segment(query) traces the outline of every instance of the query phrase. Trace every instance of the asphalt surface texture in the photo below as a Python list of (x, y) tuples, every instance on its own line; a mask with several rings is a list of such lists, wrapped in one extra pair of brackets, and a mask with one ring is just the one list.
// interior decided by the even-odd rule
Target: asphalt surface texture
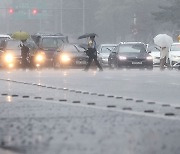
[(0, 154), (179, 154), (180, 152), (180, 86), (180, 71), (172, 70), (159, 71), (156, 67), (153, 71), (133, 69), (131, 70), (112, 70), (106, 69), (102, 72), (93, 69), (85, 72), (80, 69), (70, 69), (56, 70), (52, 69), (32, 70), (0, 70)]

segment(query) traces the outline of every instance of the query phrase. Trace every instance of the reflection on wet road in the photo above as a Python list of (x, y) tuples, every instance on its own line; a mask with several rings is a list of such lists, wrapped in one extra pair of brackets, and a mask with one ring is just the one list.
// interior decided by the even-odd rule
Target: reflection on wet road
[(0, 150), (7, 150), (12, 153), (60, 153), (83, 153), (119, 153), (120, 150), (123, 153), (135, 153), (139, 154), (148, 153), (161, 153), (166, 154), (179, 152), (179, 134), (180, 108), (178, 90), (179, 92), (179, 72), (174, 70), (161, 72), (156, 69), (152, 71), (126, 70), (106, 70), (103, 72), (98, 72), (94, 70), (87, 72), (80, 70), (57, 70), (25, 71), (19, 70), (8, 73), (5, 71), (0, 71), (0, 83), (1, 87), (0, 92)]

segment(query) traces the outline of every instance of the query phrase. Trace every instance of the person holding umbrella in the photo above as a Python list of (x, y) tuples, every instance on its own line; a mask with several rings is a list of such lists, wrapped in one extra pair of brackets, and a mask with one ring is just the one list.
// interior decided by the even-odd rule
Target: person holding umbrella
[(29, 55), (29, 49), (27, 45), (27, 39), (31, 37), (30, 36), (27, 32), (22, 31), (18, 31), (16, 32), (15, 32), (12, 34), (12, 38), (16, 40), (20, 40), (22, 43), (21, 45), (20, 43), (21, 51), (22, 63), (22, 67), (25, 68), (26, 68), (28, 64), (28, 60), (27, 59)]
[(169, 60), (169, 48), (167, 47), (160, 47), (160, 70), (164, 70), (166, 68), (163, 66), (167, 65), (165, 66), (170, 67), (168, 60)]
[(154, 42), (158, 47), (158, 48), (160, 51), (160, 70), (164, 70), (165, 66), (164, 68), (165, 64), (167, 67), (170, 67), (169, 62), (169, 49), (173, 42), (172, 36), (171, 38), (169, 35), (165, 34), (159, 34), (155, 37), (154, 38)]
[(28, 64), (28, 60), (27, 59), (29, 56), (29, 48), (27, 47), (26, 40), (22, 40), (22, 42), (21, 40), (22, 44), (20, 44), (21, 50), (22, 64), (23, 68), (26, 68)]
[(79, 37), (79, 39), (84, 38), (89, 38), (88, 44), (88, 48), (86, 52), (86, 54), (87, 54), (89, 58), (88, 59), (88, 63), (86, 65), (84, 70), (87, 71), (88, 71), (93, 60), (95, 61), (95, 63), (101, 72), (102, 70), (103, 72), (103, 69), (98, 60), (97, 59), (97, 54), (96, 43), (95, 38), (96, 34), (92, 33), (88, 34), (86, 34)]

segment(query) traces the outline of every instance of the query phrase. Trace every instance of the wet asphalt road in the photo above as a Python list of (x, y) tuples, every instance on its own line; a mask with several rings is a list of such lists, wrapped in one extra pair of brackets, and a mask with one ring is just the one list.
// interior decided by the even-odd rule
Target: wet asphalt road
[(180, 104), (179, 100), (180, 82), (180, 72), (175, 70), (170, 71), (168, 70), (160, 72), (157, 68), (152, 71), (140, 70), (106, 70), (103, 72), (92, 70), (85, 72), (79, 69), (59, 70), (52, 70), (31, 71), (29, 70), (0, 71), (0, 154), (13, 154), (17, 153), (38, 154), (99, 154), (116, 154), (120, 153), (125, 154), (179, 154), (180, 148)]

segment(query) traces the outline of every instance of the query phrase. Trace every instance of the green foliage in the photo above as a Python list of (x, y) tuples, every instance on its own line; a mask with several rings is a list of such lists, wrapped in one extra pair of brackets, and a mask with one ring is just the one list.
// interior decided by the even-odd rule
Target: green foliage
[[(113, 0), (99, 0), (99, 8), (97, 12), (96, 13), (96, 18), (98, 26), (102, 29), (98, 30), (104, 35), (105, 34), (109, 37), (114, 37), (110, 39), (118, 40), (116, 39), (119, 38), (123, 41), (130, 40), (127, 38), (131, 38), (135, 37), (133, 33), (133, 28), (136, 28), (138, 32), (136, 38), (137, 36), (139, 41), (148, 39), (148, 36), (154, 32), (154, 27), (156, 24), (152, 17), (151, 12), (158, 9), (158, 5), (163, 3), (164, 0)], [(136, 25), (134, 25), (134, 20), (136, 14)]]
[(165, 23), (166, 22), (171, 22), (173, 24), (178, 25), (176, 26), (180, 27), (180, 1), (178, 0), (175, 0), (171, 1), (171, 6), (159, 6), (160, 10), (159, 12), (152, 13), (154, 17), (155, 20)]

